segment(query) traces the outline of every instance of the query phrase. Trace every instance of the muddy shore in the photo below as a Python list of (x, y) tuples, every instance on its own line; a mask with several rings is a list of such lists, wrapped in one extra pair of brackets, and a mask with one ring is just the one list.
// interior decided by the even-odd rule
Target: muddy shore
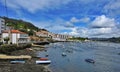
[[(35, 64), (35, 61), (39, 59), (37, 58), (35, 58), (36, 56), (36, 51), (38, 51), (33, 49), (33, 50), (22, 49), (24, 50), (20, 50), (14, 51), (10, 54), (13, 55), (17, 55), (15, 56), (20, 55), (29, 55), (33, 57), (34, 57), (34, 58), (33, 58), (29, 60), (24, 60), (27, 62), (24, 64), (10, 64), (10, 60), (0, 60), (0, 72), (51, 72), (49, 68), (48, 70), (48, 65), (41, 65)], [(38, 50), (43, 50), (43, 48), (38, 48)]]

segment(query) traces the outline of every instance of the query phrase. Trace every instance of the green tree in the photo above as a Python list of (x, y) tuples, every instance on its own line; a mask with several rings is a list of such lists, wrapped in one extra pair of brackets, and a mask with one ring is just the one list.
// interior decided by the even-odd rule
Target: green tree
[(8, 45), (8, 43), (9, 39), (10, 41), (9, 37), (5, 37), (4, 40)]

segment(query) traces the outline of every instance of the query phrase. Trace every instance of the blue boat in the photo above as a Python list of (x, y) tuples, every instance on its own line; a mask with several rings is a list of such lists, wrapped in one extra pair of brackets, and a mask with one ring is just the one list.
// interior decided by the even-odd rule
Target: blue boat
[(94, 65), (95, 61), (92, 59), (85, 59), (85, 61), (89, 63), (93, 63)]
[(10, 61), (11, 64), (24, 64), (26, 62), (23, 60), (13, 60), (15, 61)]

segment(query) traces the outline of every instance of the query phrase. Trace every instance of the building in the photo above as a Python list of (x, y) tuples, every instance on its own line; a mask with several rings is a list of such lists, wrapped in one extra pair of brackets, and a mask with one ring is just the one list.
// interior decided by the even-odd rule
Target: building
[(69, 35), (57, 34), (53, 34), (52, 37), (53, 40), (62, 41), (67, 41), (68, 38), (72, 38), (73, 37)]
[(71, 38), (73, 37), (69, 35), (57, 34), (46, 31), (40, 30), (42, 31), (36, 32), (36, 34), (37, 36), (42, 37), (50, 38), (56, 41), (65, 41), (69, 38)]
[(36, 31), (36, 35), (40, 37), (51, 37), (49, 35), (51, 34), (47, 31), (41, 30), (37, 32)]
[(2, 41), (5, 42), (4, 39), (5, 38), (7, 37), (10, 38), (10, 42), (13, 44), (22, 43), (29, 43), (30, 42), (28, 34), (25, 33), (18, 30), (4, 30), (2, 33)]
[(5, 20), (1, 18), (0, 19), (0, 35), (4, 29), (5, 31)]

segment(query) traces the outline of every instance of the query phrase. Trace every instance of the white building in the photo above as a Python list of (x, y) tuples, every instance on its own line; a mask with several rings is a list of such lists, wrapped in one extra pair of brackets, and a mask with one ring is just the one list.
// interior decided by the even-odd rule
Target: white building
[(0, 19), (0, 35), (4, 29), (5, 31), (5, 20), (1, 18)]
[(18, 30), (10, 30), (12, 31), (5, 30), (7, 31), (4, 30), (2, 34), (2, 38), (3, 40), (1, 41), (5, 42), (4, 39), (4, 38), (9, 37), (10, 38), (10, 42), (12, 42), (12, 44), (23, 43), (29, 43), (30, 40), (28, 34), (25, 33)]
[(66, 40), (73, 37), (69, 35), (57, 34), (53, 34), (52, 37), (53, 40), (62, 41), (68, 41)]

